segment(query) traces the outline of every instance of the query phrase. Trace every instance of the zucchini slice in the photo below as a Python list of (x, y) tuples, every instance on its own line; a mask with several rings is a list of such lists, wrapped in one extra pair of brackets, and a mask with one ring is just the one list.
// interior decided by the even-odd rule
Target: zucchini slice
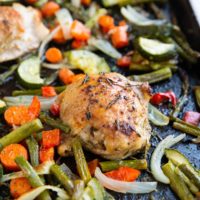
[(6, 103), (2, 100), (0, 100), (0, 114), (1, 114), (5, 111), (6, 107)]
[(44, 83), (44, 78), (43, 80), (40, 76), (40, 59), (37, 57), (32, 57), (28, 59), (23, 61), (19, 66), (17, 72), (18, 77), (20, 82), (24, 87), (29, 88), (40, 88)]
[(142, 55), (150, 60), (157, 61), (162, 61), (167, 60), (173, 58), (176, 54), (176, 48), (174, 44), (170, 43), (164, 43), (158, 40), (154, 39), (150, 39), (142, 37), (139, 37), (136, 42), (136, 48), (138, 48), (138, 50)]
[(85, 73), (89, 75), (92, 74), (97, 74), (101, 72), (110, 72), (110, 69), (108, 65), (104, 59), (93, 53), (89, 51), (85, 50), (73, 50), (65, 53), (65, 57), (67, 58), (69, 64), (73, 66), (73, 67), (81, 70)]

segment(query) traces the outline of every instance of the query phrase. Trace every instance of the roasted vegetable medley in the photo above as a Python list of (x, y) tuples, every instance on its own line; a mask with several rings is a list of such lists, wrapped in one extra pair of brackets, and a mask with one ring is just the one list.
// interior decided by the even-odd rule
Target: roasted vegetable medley
[[(130, 193), (134, 196), (148, 194), (148, 198), (154, 199), (154, 192), (159, 190), (159, 186), (164, 184), (169, 186), (174, 193), (177, 199), (186, 200), (200, 199), (200, 166), (190, 162), (190, 157), (177, 150), (173, 146), (186, 140), (197, 147), (200, 141), (200, 85), (190, 86), (188, 76), (183, 67), (183, 63), (189, 66), (193, 66), (199, 62), (200, 53), (192, 49), (175, 20), (170, 20), (175, 17), (167, 15), (166, 10), (170, 4), (165, 0), (26, 0), (22, 1), (14, 0), (0, 0), (0, 85), (2, 89), (14, 81), (14, 85), (9, 90), (1, 94), (0, 107), (0, 199), (7, 199), (30, 200), (36, 199), (45, 200), (55, 199), (64, 200), (92, 200), (121, 199), (112, 194), (119, 193)], [(150, 87), (168, 81), (175, 75), (180, 77), (182, 81), (182, 90), (179, 96), (170, 88), (157, 92), (152, 92)], [(153, 132), (159, 128), (168, 126), (177, 130), (179, 134), (174, 135), (169, 132), (165, 138), (160, 134)], [(195, 109), (185, 111), (185, 105), (188, 100), (189, 88), (195, 97)], [(150, 137), (159, 141), (154, 145)]]

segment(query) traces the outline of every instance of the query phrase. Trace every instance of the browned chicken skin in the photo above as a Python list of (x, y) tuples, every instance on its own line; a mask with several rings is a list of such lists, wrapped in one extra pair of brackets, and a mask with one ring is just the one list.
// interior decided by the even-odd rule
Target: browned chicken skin
[(151, 129), (148, 120), (148, 105), (150, 97), (150, 88), (148, 83), (133, 82), (121, 75), (116, 73), (110, 73), (106, 74), (86, 76), (69, 85), (65, 91), (59, 96), (58, 101), (60, 105), (60, 119), (71, 127), (71, 134), (68, 136), (64, 136), (62, 143), (58, 150), (61, 155), (68, 155), (71, 149), (70, 144), (73, 137), (79, 136), (83, 146), (90, 151), (103, 157), (109, 159), (121, 159), (137, 153), (143, 149), (149, 142)]

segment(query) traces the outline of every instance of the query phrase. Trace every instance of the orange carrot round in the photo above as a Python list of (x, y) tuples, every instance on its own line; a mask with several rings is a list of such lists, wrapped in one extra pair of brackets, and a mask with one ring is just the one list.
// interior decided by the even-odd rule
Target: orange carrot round
[(65, 67), (66, 68), (61, 68), (59, 71), (58, 75), (60, 80), (65, 84), (70, 84), (71, 83), (74, 76), (74, 73), (69, 69)]
[(15, 162), (15, 158), (19, 156), (23, 156), (27, 161), (28, 157), (28, 153), (25, 147), (20, 144), (11, 144), (7, 146), (1, 151), (0, 157), (1, 161), (1, 162), (6, 169), (9, 170), (15, 171), (20, 169), (16, 163)]
[(60, 8), (59, 4), (57, 4), (57, 3), (53, 1), (48, 1), (50, 2), (45, 3), (42, 8), (41, 11), (44, 17), (51, 17), (55, 15), (55, 14)]
[(47, 61), (48, 61), (52, 63), (57, 63), (61, 61), (62, 61), (63, 57), (61, 52), (58, 48), (52, 47), (53, 48), (49, 48), (46, 52), (45, 54)]
[(15, 198), (15, 199), (19, 197), (27, 192), (29, 192), (32, 188), (27, 178), (24, 177), (20, 178), (12, 179), (10, 183), (10, 192), (13, 198)]
[(27, 122), (28, 114), (28, 108), (25, 106), (14, 106), (10, 107), (5, 111), (4, 116), (5, 119), (8, 124), (13, 125), (20, 125)]

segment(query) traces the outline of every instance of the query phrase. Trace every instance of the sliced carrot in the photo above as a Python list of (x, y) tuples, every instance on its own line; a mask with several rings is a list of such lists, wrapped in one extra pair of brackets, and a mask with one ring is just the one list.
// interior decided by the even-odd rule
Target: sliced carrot
[(89, 6), (91, 4), (91, 0), (81, 0), (81, 3), (86, 6)]
[(11, 106), (13, 107), (9, 107), (4, 113), (4, 117), (7, 123), (11, 125), (20, 125), (26, 123), (28, 119), (28, 108), (25, 106)]
[(60, 113), (60, 108), (59, 104), (55, 103), (53, 103), (50, 108), (50, 111), (53, 116), (58, 117)]
[(85, 24), (83, 24), (77, 20), (74, 20), (71, 26), (71, 34), (74, 39), (82, 41), (87, 41), (90, 37), (90, 30), (88, 28), (83, 25)]
[(44, 86), (41, 88), (42, 92), (42, 96), (47, 97), (52, 97), (57, 95), (57, 94), (54, 87), (52, 86)]
[(32, 188), (27, 178), (24, 177), (20, 178), (12, 179), (10, 183), (10, 192), (13, 198), (15, 198), (15, 199), (19, 197), (27, 192), (29, 192)]
[(94, 176), (95, 171), (99, 163), (98, 159), (95, 159), (89, 162), (88, 163), (88, 167), (91, 175)]
[(28, 153), (25, 147), (20, 144), (11, 144), (7, 146), (1, 151), (0, 157), (1, 161), (1, 162), (3, 165), (7, 170), (11, 170), (15, 171), (20, 169), (16, 163), (15, 162), (15, 158), (19, 156), (23, 156), (27, 161), (28, 157)]
[(108, 33), (109, 31), (115, 27), (114, 22), (114, 18), (108, 15), (104, 15), (100, 17), (98, 22), (102, 29), (104, 33)]
[[(66, 42), (67, 41), (64, 36), (62, 29), (59, 29), (53, 37), (53, 41), (59, 44), (62, 44)], [(52, 29), (52, 30), (53, 31), (55, 28)]]
[(119, 169), (115, 170), (105, 173), (105, 175), (113, 179), (122, 181), (131, 182), (135, 180), (140, 176), (141, 172), (138, 170), (128, 167), (120, 167)]
[(84, 46), (85, 46), (86, 43), (83, 41), (77, 40), (73, 40), (72, 44), (71, 45), (73, 49), (78, 49)]
[(42, 147), (39, 152), (40, 162), (42, 163), (50, 160), (54, 160), (54, 148), (52, 147), (47, 149)]
[(52, 63), (57, 63), (61, 61), (62, 61), (63, 57), (61, 52), (58, 48), (52, 47), (53, 48), (49, 48), (46, 52), (45, 54), (47, 61), (48, 61)]
[(58, 76), (60, 80), (61, 81), (65, 84), (70, 84), (71, 83), (74, 76), (74, 73), (69, 69), (65, 67), (66, 68), (61, 68), (59, 71)]
[(29, 120), (27, 121), (30, 121), (38, 117), (40, 113), (41, 107), (40, 101), (39, 100), (37, 96), (34, 96), (31, 104), (28, 108), (29, 116)]
[(129, 42), (127, 30), (127, 28), (123, 26), (119, 26), (115, 28), (111, 36), (112, 43), (116, 48), (120, 48), (128, 46)]
[(129, 67), (131, 63), (131, 57), (129, 56), (125, 56), (121, 57), (121, 58), (117, 60), (117, 65), (120, 67)]
[(74, 77), (73, 75), (72, 82), (78, 81), (78, 80), (83, 78), (84, 76), (85, 78), (85, 74), (76, 74)]
[(55, 14), (60, 8), (59, 4), (57, 4), (57, 3), (53, 1), (50, 1), (46, 3), (42, 6), (41, 11), (44, 17), (51, 17), (55, 15)]
[(49, 148), (57, 146), (60, 144), (60, 130), (58, 129), (53, 129), (55, 130), (43, 131), (42, 134), (42, 146), (45, 148)]

